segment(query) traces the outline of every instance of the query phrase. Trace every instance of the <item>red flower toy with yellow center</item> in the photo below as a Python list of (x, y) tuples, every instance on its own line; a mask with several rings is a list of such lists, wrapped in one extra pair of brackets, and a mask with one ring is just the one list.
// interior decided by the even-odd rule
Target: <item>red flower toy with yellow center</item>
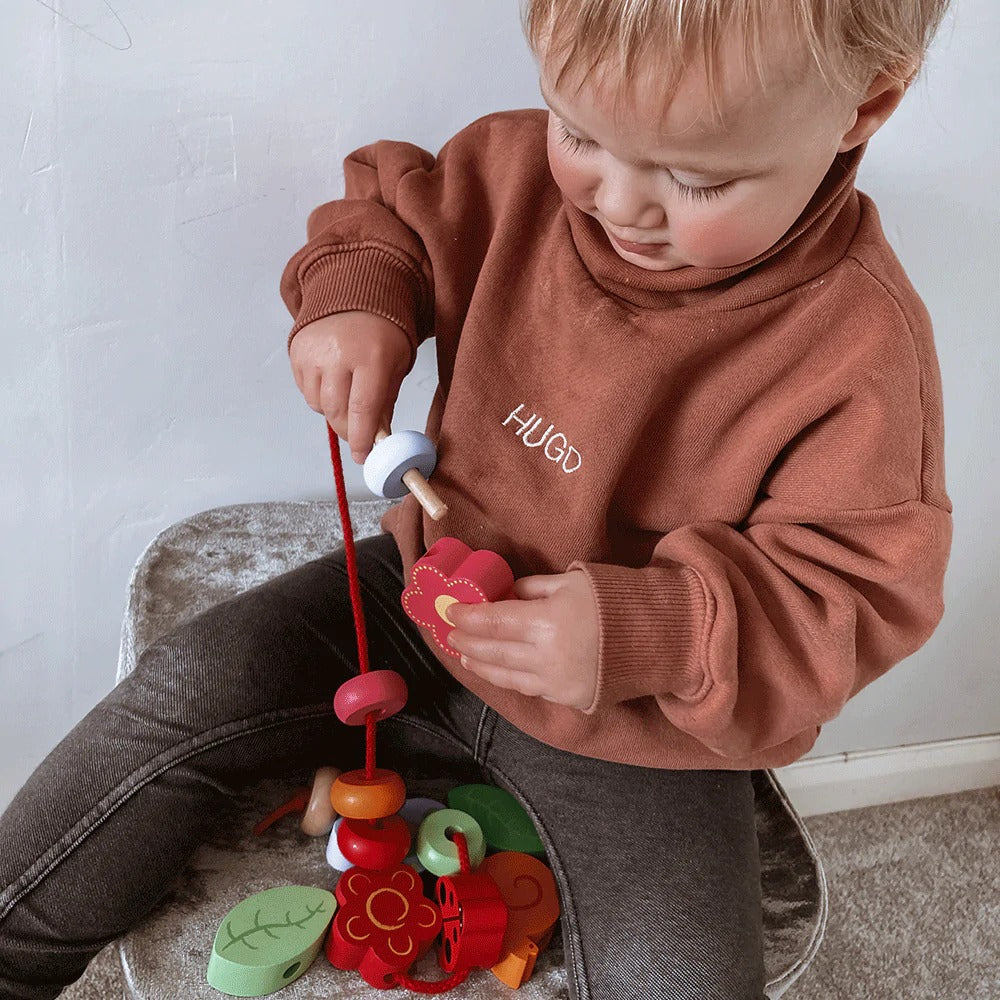
[(387, 871), (376, 871), (354, 868), (343, 874), (337, 884), (335, 892), (339, 905), (326, 946), (326, 953), (332, 965), (342, 969), (357, 969), (366, 982), (378, 988), (395, 986), (395, 975), (407, 969), (428, 950), (441, 929), (442, 920), (439, 908), (424, 897), (422, 884), (416, 872), (407, 865), (401, 864)]
[(406, 614), (417, 624), (431, 631), (434, 641), (446, 653), (458, 659), (459, 653), (448, 644), (448, 636), (455, 626), (445, 617), (449, 608), (454, 603), (480, 603), (514, 598), (513, 590), (514, 576), (509, 566), (501, 556), (489, 550), (474, 550), (458, 539), (442, 536), (413, 566), (410, 577), (411, 583), (404, 589), (401, 599)]

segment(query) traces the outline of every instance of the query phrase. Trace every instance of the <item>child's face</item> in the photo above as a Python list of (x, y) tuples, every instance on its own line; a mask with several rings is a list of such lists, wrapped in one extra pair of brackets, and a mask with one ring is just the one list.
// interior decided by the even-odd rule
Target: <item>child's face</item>
[(724, 125), (717, 128), (711, 123), (708, 93), (703, 73), (688, 72), (665, 110), (654, 79), (643, 77), (616, 116), (613, 97), (589, 78), (577, 92), (574, 84), (555, 90), (542, 53), (542, 93), (550, 107), (548, 157), (554, 180), (571, 203), (600, 222), (619, 257), (647, 270), (669, 270), (687, 266), (720, 268), (742, 263), (766, 251), (784, 235), (809, 202), (838, 152), (853, 145), (843, 141), (857, 104), (837, 103), (818, 77), (807, 74), (793, 85), (774, 75), (765, 95), (742, 66), (742, 60), (731, 56), (720, 66)]

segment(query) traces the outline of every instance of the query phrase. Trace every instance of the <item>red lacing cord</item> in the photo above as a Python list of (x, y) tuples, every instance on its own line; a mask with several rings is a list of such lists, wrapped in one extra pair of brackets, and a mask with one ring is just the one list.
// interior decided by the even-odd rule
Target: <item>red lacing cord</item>
[[(357, 640), (358, 658), (361, 673), (367, 673), (369, 669), (367, 641), (355, 547), (338, 438), (332, 427), (327, 423), (328, 438), (343, 532), (351, 604)], [(253, 833), (260, 836), (273, 824), (290, 813), (306, 811), (311, 793), (308, 789), (298, 789), (293, 797), (255, 825)], [(365, 774), (368, 779), (374, 778), (375, 762), (375, 712), (365, 719), (366, 733)]]
[(447, 978), (438, 982), (433, 982), (417, 980), (403, 974), (397, 973), (392, 980), (393, 984), (418, 993), (429, 994), (440, 994), (448, 991), (460, 985), (468, 977), (469, 969), (457, 971)]
[(254, 835), (260, 836), (271, 826), (286, 815), (293, 813), (305, 812), (309, 802), (311, 790), (306, 788), (299, 788), (293, 797), (281, 805), (253, 827)]
[[(361, 674), (369, 671), (367, 643), (356, 556), (338, 437), (332, 427), (327, 422), (327, 431), (343, 531), (349, 587), (358, 645), (358, 658)], [(437, 982), (429, 982), (415, 979), (399, 972), (392, 978), (395, 984), (412, 991), (425, 994), (439, 994), (449, 991), (464, 982), (469, 973), (469, 969), (457, 971), (447, 978)], [(372, 778), (375, 767), (375, 712), (366, 717), (366, 777)], [(459, 856), (460, 872), (465, 873), (471, 872), (471, 867), (466, 839), (462, 833), (456, 831), (453, 836)]]
[[(366, 673), (369, 669), (367, 642), (355, 547), (338, 438), (332, 427), (327, 423), (328, 438), (343, 532), (350, 597), (357, 639), (360, 673)], [(443, 981), (431, 982), (414, 979), (403, 973), (396, 973), (391, 979), (391, 983), (421, 994), (439, 994), (449, 991), (464, 982), (470, 970), (458, 970)], [(310, 791), (301, 788), (293, 798), (281, 806), (254, 827), (254, 833), (261, 833), (288, 812), (304, 811), (308, 803)], [(366, 755), (365, 772), (367, 778), (373, 778), (375, 767), (375, 712), (366, 717)], [(472, 871), (465, 835), (456, 831), (452, 835), (459, 856), (460, 872), (465, 873)]]
[[(357, 639), (359, 668), (362, 674), (369, 671), (367, 643), (355, 547), (338, 438), (332, 426), (327, 422), (328, 439), (343, 531), (350, 596)], [(366, 717), (366, 759), (365, 768), (366, 778), (372, 779), (375, 768), (375, 712)]]

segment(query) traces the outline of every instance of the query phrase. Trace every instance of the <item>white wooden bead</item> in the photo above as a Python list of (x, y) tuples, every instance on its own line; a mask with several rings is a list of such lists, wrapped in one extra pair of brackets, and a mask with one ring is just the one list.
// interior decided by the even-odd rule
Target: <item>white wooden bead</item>
[(408, 489), (401, 477), (409, 470), (415, 468), (426, 478), (430, 476), (436, 464), (436, 451), (430, 439), (420, 431), (404, 430), (389, 435), (376, 443), (364, 463), (363, 474), (367, 487), (378, 496), (395, 499), (407, 495)]
[(353, 866), (352, 862), (348, 861), (344, 856), (340, 849), (337, 838), (337, 834), (340, 826), (343, 821), (343, 817), (338, 817), (334, 824), (329, 837), (326, 853), (326, 859), (328, 864), (334, 869), (338, 871), (343, 872)]

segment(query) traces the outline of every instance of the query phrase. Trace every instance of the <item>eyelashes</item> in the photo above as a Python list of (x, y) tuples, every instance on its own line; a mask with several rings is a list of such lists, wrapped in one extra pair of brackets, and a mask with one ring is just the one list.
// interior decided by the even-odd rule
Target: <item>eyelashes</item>
[[(682, 196), (694, 201), (709, 201), (718, 197), (736, 182), (731, 181), (708, 187), (695, 187), (684, 184), (676, 179), (669, 171), (665, 171), (674, 186)], [(559, 144), (567, 147), (571, 154), (579, 154), (597, 147), (597, 143), (592, 140), (584, 139), (569, 132), (563, 123), (559, 122)]]

